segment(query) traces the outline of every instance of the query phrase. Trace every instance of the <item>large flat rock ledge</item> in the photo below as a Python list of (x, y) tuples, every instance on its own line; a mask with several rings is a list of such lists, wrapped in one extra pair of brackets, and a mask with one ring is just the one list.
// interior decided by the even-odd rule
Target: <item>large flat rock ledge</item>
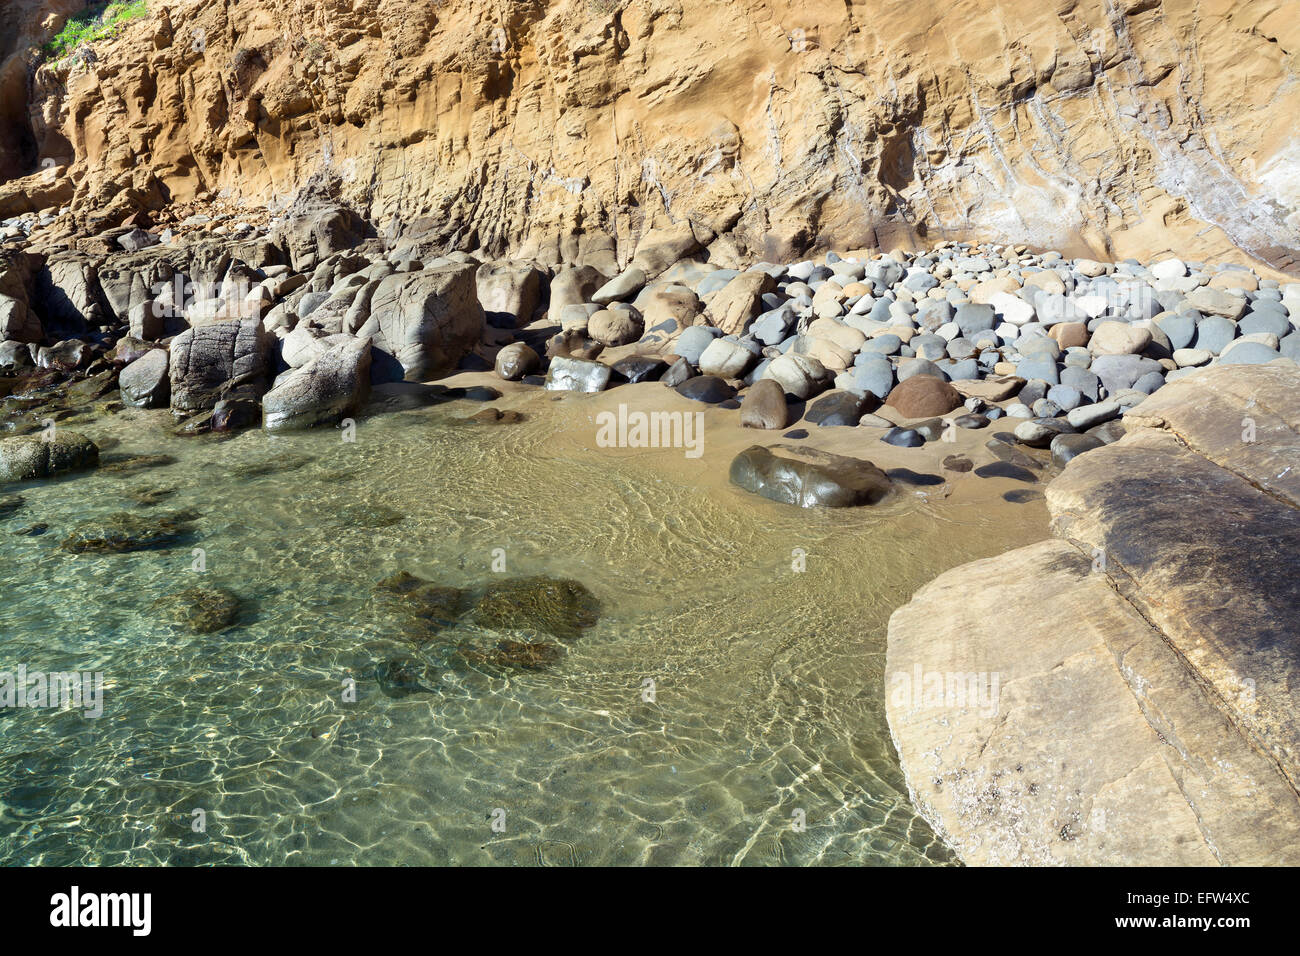
[(1300, 861), (1300, 587), (1292, 558), (1300, 539), (1300, 371), (1271, 366), (1213, 368), (1171, 384), (1125, 417), (1130, 431), (1121, 441), (1075, 458), (1047, 490), (1056, 538), (947, 572), (920, 590), (890, 621), (886, 676), (887, 714), (915, 805), (969, 864), (1294, 865)]

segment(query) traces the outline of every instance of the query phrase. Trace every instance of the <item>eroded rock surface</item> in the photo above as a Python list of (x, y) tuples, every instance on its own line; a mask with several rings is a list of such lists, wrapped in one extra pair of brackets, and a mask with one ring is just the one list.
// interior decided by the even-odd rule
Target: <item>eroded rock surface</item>
[[(1216, 258), (1240, 248), (1285, 265), (1297, 249), (1297, 146), (1284, 120), (1300, 111), (1294, 64), (1300, 22), (1284, 4), (1206, 4), (1193, 0), (1116, 4), (1087, 0), (1061, 7), (1014, 0), (957, 0), (941, 6), (726, 1), (707, 5), (551, 0), (503, 8), (478, 0), (423, 5), (380, 0), (321, 6), (278, 0), (236, 4), (172, 4), (165, 19), (153, 12), (95, 46), (96, 59), (29, 65), (26, 46), (47, 41), (73, 9), (61, 0), (20, 0), (15, 29), (0, 44), (5, 95), (0, 115), (0, 177), (19, 177), (0, 187), (0, 217), (72, 201), (76, 217), (117, 222), (130, 213), (209, 192), (280, 202), (314, 175), (335, 177), (345, 198), (382, 228), (395, 221), (456, 248), (516, 249), (520, 258), (592, 263), (610, 276), (631, 259), (649, 274), (706, 245), (716, 257), (776, 257), (823, 240), (839, 246), (893, 246), (923, 222), (930, 237), (954, 231), (1093, 255), (1133, 255), (1174, 248), (1191, 257)], [(354, 231), (337, 213), (324, 223), (301, 221), (315, 239)]]
[(1276, 864), (1300, 862), (1300, 643), (1300, 587), (1286, 559), (1300, 539), (1300, 487), (1292, 476), (1300, 466), (1300, 373), (1283, 366), (1217, 367), (1180, 380), (1126, 416), (1124, 438), (1072, 460), (1046, 492), (1058, 538), (953, 570), (923, 588), (890, 620), (886, 694), (890, 725), (915, 801), (927, 818), (969, 863)]

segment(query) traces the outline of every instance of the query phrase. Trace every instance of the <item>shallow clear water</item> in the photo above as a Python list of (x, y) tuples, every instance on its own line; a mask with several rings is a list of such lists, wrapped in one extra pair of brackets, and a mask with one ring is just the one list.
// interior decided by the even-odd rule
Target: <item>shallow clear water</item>
[[(178, 462), (123, 476), (98, 472), (23, 489), (25, 508), (0, 525), (0, 668), (104, 671), (108, 685), (105, 715), (29, 710), (0, 712), (0, 864), (951, 864), (952, 856), (910, 806), (883, 715), (885, 625), (890, 612), (941, 570), (1042, 536), (1041, 527), (1009, 528), (994, 509), (907, 493), (880, 508), (814, 512), (770, 504), (726, 485), (725, 464), (685, 461), (680, 452), (612, 453), (595, 447), (580, 396), (560, 402), (535, 401), (522, 425), (462, 425), (475, 406), (461, 402), (367, 418), (350, 444), (335, 429), (277, 438), (253, 430), (227, 442), (176, 439), (164, 431), (165, 413), (131, 413), (82, 428), (117, 454), (167, 452)], [(603, 616), (548, 670), (499, 674), (446, 665), (445, 646), (409, 644), (371, 598), (373, 582), (401, 570), (460, 588), (490, 583), (494, 548), (504, 550), (508, 576), (541, 573), (580, 580), (603, 602)], [(58, 548), (71, 524), (125, 509), (169, 512), (185, 508), (199, 512), (192, 540), (166, 551), (72, 555)], [(239, 627), (197, 636), (160, 622), (152, 602), (199, 582), (230, 588), (247, 602)], [(381, 694), (369, 668), (388, 656), (422, 659), (434, 692), (396, 699)], [(387, 505), (404, 516), (396, 525), (376, 529), (356, 503)], [(178, 489), (151, 509), (129, 495), (150, 487)], [(497, 636), (466, 627), (449, 638), (488, 647)], [(249, 478), (233, 471), (254, 461), (288, 469)], [(42, 537), (16, 537), (8, 531), (38, 520), (52, 526)], [(205, 548), (207, 571), (191, 571), (192, 547)], [(343, 680), (356, 677), (359, 700), (343, 701)], [(205, 834), (190, 830), (196, 807), (208, 814)], [(807, 571), (791, 569), (796, 547), (807, 552)], [(655, 701), (642, 700), (645, 679), (655, 681)], [(497, 809), (504, 810), (504, 832), (492, 829)]]

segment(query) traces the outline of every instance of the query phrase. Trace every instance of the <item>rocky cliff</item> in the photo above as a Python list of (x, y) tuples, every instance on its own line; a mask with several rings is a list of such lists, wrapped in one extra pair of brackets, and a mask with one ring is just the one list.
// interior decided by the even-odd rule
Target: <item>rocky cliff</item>
[(1300, 22), (1292, 3), (1219, 0), (960, 0), (938, 5), (885, 0), (786, 2), (779, 0), (537, 0), (499, 5), (476, 0), (261, 0), (236, 4), (199, 0), (150, 0), (150, 13), (79, 58), (44, 63), (33, 49), (82, 4), (65, 0), (7, 0), (3, 43), (0, 175), (15, 177), (0, 188), (0, 216), (70, 204), (73, 213), (48, 230), (50, 241), (113, 224), (143, 210), (156, 225), (181, 203), (217, 195), (251, 210), (282, 208), (308, 181), (329, 186), (384, 230), (424, 233), (446, 246), (560, 262), (595, 256), (627, 261), (650, 230), (681, 246), (706, 245), (717, 262), (779, 257), (817, 247), (889, 247), (947, 236), (1013, 241), (1105, 258), (1176, 251), (1185, 257), (1259, 259), (1289, 271), (1300, 246), (1300, 145), (1290, 118), (1300, 112)]

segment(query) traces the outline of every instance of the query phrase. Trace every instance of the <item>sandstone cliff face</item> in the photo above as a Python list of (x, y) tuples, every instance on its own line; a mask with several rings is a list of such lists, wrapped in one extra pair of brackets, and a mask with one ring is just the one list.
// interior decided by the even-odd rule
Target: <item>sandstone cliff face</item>
[[(1190, 257), (1242, 259), (1241, 251), (1289, 271), (1300, 246), (1300, 147), (1291, 118), (1300, 113), (1300, 22), (1293, 3), (1211, 0), (960, 0), (936, 6), (894, 0), (783, 2), (779, 0), (531, 0), (503, 5), (476, 0), (267, 0), (234, 4), (173, 0), (101, 45), (88, 66), (42, 66), (30, 76), (27, 117), (2, 116), (5, 142), (31, 141), (28, 171), (53, 158), (60, 168), (0, 186), (0, 205), (9, 210), (75, 188), (76, 229), (221, 190), (250, 204), (283, 205), (311, 176), (336, 181), (344, 197), (386, 230), (423, 231), (453, 247), (567, 262), (601, 254), (626, 263), (647, 231), (709, 246), (715, 261), (784, 256), (813, 247), (887, 247), (944, 236), (1015, 241), (1100, 257), (1150, 256), (1170, 248)], [(17, 0), (25, 38), (34, 35), (68, 4)]]

